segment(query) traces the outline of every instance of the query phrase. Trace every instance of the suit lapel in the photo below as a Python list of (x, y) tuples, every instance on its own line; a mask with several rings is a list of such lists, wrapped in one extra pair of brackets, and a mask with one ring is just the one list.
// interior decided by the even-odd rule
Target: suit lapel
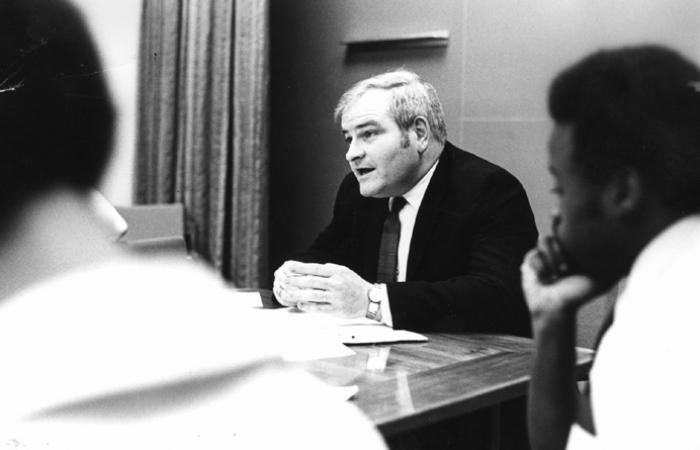
[(427, 189), (416, 217), (409, 253), (406, 278), (408, 281), (412, 280), (413, 275), (425, 252), (437, 220), (441, 202), (448, 190), (450, 167), (450, 152), (452, 151), (451, 144), (446, 143), (438, 165)]

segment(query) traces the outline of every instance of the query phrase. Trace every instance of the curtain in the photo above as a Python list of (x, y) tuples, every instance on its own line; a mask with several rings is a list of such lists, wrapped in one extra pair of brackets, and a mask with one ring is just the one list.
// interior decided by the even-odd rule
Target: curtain
[(260, 287), (267, 283), (268, 184), (267, 113), (268, 81), (268, 0), (145, 0), (143, 5), (140, 65), (140, 88), (135, 197), (138, 204), (183, 202), (185, 210), (185, 229), (192, 249), (219, 270), (223, 276), (241, 287)]

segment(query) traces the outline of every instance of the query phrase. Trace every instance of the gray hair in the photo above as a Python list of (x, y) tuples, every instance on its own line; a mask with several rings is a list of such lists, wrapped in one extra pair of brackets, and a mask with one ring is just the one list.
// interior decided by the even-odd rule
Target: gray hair
[(386, 72), (358, 82), (342, 95), (335, 109), (334, 116), (335, 120), (339, 121), (346, 110), (352, 103), (370, 89), (377, 89), (390, 90), (392, 94), (392, 101), (390, 107), (390, 112), (398, 125), (403, 131), (407, 131), (419, 115), (426, 118), (432, 134), (439, 143), (444, 144), (447, 136), (446, 125), (442, 106), (435, 89), (431, 84), (424, 81), (415, 73), (407, 70), (400, 69)]

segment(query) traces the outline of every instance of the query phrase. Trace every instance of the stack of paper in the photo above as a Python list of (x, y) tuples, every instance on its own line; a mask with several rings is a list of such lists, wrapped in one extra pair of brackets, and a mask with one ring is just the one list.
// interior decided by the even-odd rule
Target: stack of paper
[(405, 330), (395, 330), (385, 325), (377, 324), (358, 324), (350, 325), (345, 325), (339, 326), (337, 330), (337, 334), (343, 344), (364, 344), (381, 343), (404, 342), (426, 342), (428, 338), (418, 333)]
[[(296, 308), (280, 308), (276, 309), (258, 309), (261, 325), (271, 328), (276, 336), (282, 336), (280, 345), (287, 348), (282, 356), (288, 360), (305, 360), (347, 356), (355, 353), (341, 344), (365, 344), (403, 342), (424, 342), (428, 340), (426, 336), (405, 330), (397, 330), (366, 318), (354, 319), (342, 319), (328, 314), (299, 312)], [(232, 299), (243, 305), (260, 308), (262, 304), (259, 294), (255, 292), (235, 292), (236, 299)]]

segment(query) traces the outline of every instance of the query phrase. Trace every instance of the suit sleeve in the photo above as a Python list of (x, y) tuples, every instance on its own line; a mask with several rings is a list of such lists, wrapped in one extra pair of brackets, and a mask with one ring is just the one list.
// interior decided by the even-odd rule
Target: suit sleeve
[[(475, 207), (471, 210), (458, 231), (463, 235), (454, 241), (465, 242), (459, 251), (457, 275), (443, 279), (435, 276), (432, 281), (409, 281), (401, 283), (391, 283), (387, 285), (394, 327), (415, 330), (502, 333), (531, 336), (529, 315), (520, 286), (520, 273), (519, 268), (525, 253), (536, 244), (537, 233), (532, 212), (525, 191), (517, 180), (506, 171), (494, 171), (486, 178), (478, 194)], [(435, 239), (451, 239), (449, 236), (435, 236)]]
[(351, 232), (353, 217), (352, 196), (353, 183), (354, 179), (351, 174), (343, 180), (336, 196), (332, 220), (319, 234), (309, 248), (293, 255), (294, 259), (304, 262), (326, 263), (330, 262), (338, 264), (348, 265), (348, 261), (352, 247), (352, 237)]

